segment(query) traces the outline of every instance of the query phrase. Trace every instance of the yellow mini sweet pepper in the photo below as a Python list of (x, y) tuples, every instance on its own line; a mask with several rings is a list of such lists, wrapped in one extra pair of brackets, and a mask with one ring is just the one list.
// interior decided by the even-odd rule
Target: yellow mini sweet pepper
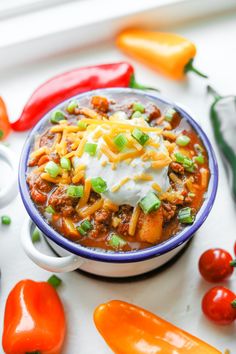
[(177, 34), (172, 33), (158, 32), (135, 29), (127, 29), (119, 34), (116, 42), (118, 47), (125, 53), (149, 66), (163, 74), (173, 79), (180, 80), (184, 78), (187, 72), (192, 71), (201, 76), (207, 79), (207, 76), (203, 74), (195, 68), (193, 66), (193, 60), (196, 54), (196, 46), (189, 40)]
[(97, 307), (94, 314), (94, 319), (96, 327), (114, 353), (117, 354), (221, 354), (221, 352), (199, 339), (180, 329), (168, 322), (141, 308), (125, 302), (114, 300)]

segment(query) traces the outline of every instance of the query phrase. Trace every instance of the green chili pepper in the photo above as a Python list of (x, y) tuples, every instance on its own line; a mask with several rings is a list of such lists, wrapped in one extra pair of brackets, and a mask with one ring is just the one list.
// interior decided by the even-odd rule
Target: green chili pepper
[(208, 92), (214, 97), (214, 101), (210, 109), (210, 116), (213, 128), (216, 141), (219, 147), (221, 152), (225, 159), (228, 163), (232, 174), (232, 189), (235, 200), (236, 198), (236, 142), (235, 138), (236, 132), (236, 96), (231, 95), (227, 96), (222, 96), (217, 93), (211, 86), (208, 86)]

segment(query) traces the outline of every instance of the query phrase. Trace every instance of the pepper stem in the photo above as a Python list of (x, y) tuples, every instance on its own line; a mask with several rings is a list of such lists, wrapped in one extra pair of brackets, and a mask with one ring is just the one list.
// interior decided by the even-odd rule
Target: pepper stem
[(160, 92), (160, 90), (156, 88), (144, 86), (144, 85), (137, 83), (136, 79), (135, 81), (135, 77), (133, 74), (130, 79), (129, 87), (131, 88), (143, 90), (151, 90), (155, 91)]
[(236, 267), (236, 259), (235, 259), (230, 262), (230, 266), (235, 267)]
[(204, 78), (208, 78), (208, 76), (204, 74), (197, 69), (193, 66), (193, 59), (192, 59), (185, 65), (184, 70), (185, 73), (191, 72), (190, 71), (195, 73), (200, 76)]
[(236, 308), (236, 299), (231, 302), (231, 306), (234, 308)]
[(212, 95), (215, 99), (216, 100), (221, 99), (219, 98), (223, 98), (222, 97), (216, 90), (211, 87), (213, 86), (208, 85), (207, 88), (207, 92)]

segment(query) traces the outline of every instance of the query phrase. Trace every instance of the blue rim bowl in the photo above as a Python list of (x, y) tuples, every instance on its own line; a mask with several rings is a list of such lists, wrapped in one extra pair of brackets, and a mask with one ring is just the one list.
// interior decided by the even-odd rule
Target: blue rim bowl
[[(192, 127), (196, 131), (203, 143), (208, 154), (210, 174), (210, 178), (207, 192), (203, 204), (198, 212), (194, 223), (186, 227), (178, 233), (169, 239), (161, 243), (142, 250), (125, 252), (108, 252), (98, 249), (93, 249), (87, 248), (79, 244), (75, 243), (64, 237), (51, 227), (45, 220), (36, 207), (31, 198), (26, 180), (26, 176), (27, 164), (30, 151), (35, 136), (48, 120), (51, 111), (46, 114), (31, 131), (25, 143), (21, 156), (19, 168), (19, 186), (21, 197), (27, 212), (32, 220), (43, 233), (51, 240), (64, 249), (81, 257), (97, 261), (116, 263), (126, 263), (143, 261), (155, 257), (165, 254), (191, 239), (194, 234), (200, 227), (206, 219), (214, 203), (218, 185), (218, 168), (216, 158), (212, 147), (206, 134), (194, 119), (185, 111), (177, 105), (156, 94), (155, 95), (141, 91), (131, 89), (115, 88), (110, 88), (86, 92), (86, 93), (74, 96), (74, 98), (81, 98), (95, 94), (132, 94), (144, 97), (155, 101), (157, 105), (165, 105), (170, 106), (177, 110), (181, 115)], [(56, 107), (62, 107), (73, 98), (69, 98)]]

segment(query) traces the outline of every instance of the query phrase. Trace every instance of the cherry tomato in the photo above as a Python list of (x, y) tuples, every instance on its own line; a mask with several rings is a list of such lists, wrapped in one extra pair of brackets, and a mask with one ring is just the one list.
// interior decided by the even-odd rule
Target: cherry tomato
[(232, 323), (236, 318), (236, 308), (232, 306), (232, 302), (236, 300), (236, 295), (230, 290), (226, 288), (221, 286), (217, 286), (209, 290), (204, 296), (202, 300), (202, 309), (204, 314), (211, 320), (218, 324), (222, 325), (226, 325)]
[(210, 249), (204, 252), (200, 257), (198, 267), (199, 265), (199, 270), (201, 274), (204, 279), (210, 282), (219, 282), (227, 278), (232, 274), (234, 269), (233, 267), (234, 265), (230, 263), (233, 262), (232, 256), (226, 251), (222, 249), (218, 248), (214, 248), (216, 249)]

